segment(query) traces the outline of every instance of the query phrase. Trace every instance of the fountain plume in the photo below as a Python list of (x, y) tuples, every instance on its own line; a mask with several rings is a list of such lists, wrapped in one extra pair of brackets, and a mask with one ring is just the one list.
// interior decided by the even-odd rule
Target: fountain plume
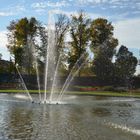
[(17, 65), (14, 67), (16, 67), (18, 74), (21, 80), (23, 86), (26, 91), (27, 94), (31, 102), (33, 102), (33, 100), (30, 94), (28, 89), (27, 88), (23, 78), (22, 77), (22, 76), (19, 70)]
[(48, 83), (48, 79), (49, 77), (47, 76), (50, 76), (50, 80), (52, 77), (51, 73), (54, 73), (55, 71), (55, 23), (54, 16), (52, 16), (52, 12), (50, 10), (49, 14), (48, 23), (48, 43), (46, 55), (46, 59), (45, 70), (45, 80), (44, 91), (45, 89), (44, 94), (44, 102), (46, 102), (47, 98), (47, 93)]

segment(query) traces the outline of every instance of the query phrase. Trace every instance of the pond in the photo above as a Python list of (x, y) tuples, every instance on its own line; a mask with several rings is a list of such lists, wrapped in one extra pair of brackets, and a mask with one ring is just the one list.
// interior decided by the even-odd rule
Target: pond
[(140, 100), (135, 98), (106, 97), (94, 96), (84, 96), (68, 95), (64, 97), (63, 104), (55, 105), (47, 105), (32, 103), (28, 102), (25, 95), (19, 94), (5, 94), (1, 93), (0, 96), (0, 140), (53, 140), (113, 140), (140, 140)]

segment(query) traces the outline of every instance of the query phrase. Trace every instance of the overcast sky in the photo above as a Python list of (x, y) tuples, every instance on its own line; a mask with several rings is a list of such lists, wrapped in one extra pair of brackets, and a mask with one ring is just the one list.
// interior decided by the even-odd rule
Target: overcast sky
[(68, 15), (68, 16), (82, 9), (92, 18), (94, 19), (100, 17), (107, 18), (113, 24), (114, 28), (114, 35), (119, 41), (119, 45), (123, 44), (124, 45), (128, 47), (134, 54), (137, 57), (139, 57), (140, 43), (140, 0), (0, 0), (1, 4), (0, 5), (0, 53), (2, 53), (3, 57), (3, 59), (5, 59), (9, 60), (10, 55), (9, 54), (7, 50), (6, 45), (7, 40), (6, 35), (7, 30), (6, 28), (9, 24), (11, 20), (14, 20), (19, 19), (26, 16), (27, 17), (31, 17), (33, 16), (45, 24), (47, 24), (48, 11), (50, 10), (54, 10), (58, 13), (64, 13)]

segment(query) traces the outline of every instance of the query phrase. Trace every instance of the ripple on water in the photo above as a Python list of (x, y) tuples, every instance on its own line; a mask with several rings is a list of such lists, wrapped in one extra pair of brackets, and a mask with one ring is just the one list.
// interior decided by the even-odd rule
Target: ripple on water
[[(45, 105), (34, 104), (27, 102), (12, 102), (8, 101), (6, 102), (0, 102), (0, 139), (4, 140), (5, 139), (13, 139), (13, 140), (17, 139), (24, 140), (25, 138), (31, 140), (54, 140), (52, 139), (63, 140), (71, 139), (74, 140), (90, 140), (94, 139), (101, 140), (105, 139), (106, 140), (125, 140), (132, 139), (139, 140), (139, 126), (136, 127), (138, 128), (132, 127), (136, 124), (140, 124), (139, 113), (140, 109), (136, 107), (138, 106), (137, 101), (129, 102), (111, 102), (112, 98), (111, 99), (107, 98), (102, 101), (104, 102), (99, 101), (99, 100), (89, 96), (87, 97), (82, 96), (82, 97), (71, 98), (73, 102), (70, 104), (53, 105), (49, 105), (45, 104)], [(108, 121), (109, 122), (114, 121), (118, 123), (106, 123)], [(10, 100), (9, 96), (7, 100)], [(112, 104), (106, 104), (110, 102)], [(13, 99), (11, 96), (11, 100)], [(106, 120), (106, 122), (103, 121)]]

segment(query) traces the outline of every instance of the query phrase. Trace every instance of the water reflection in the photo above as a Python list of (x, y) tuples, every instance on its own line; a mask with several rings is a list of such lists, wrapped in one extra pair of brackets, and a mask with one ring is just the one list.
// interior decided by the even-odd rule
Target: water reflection
[(90, 140), (94, 139), (100, 140), (104, 139), (109, 140), (126, 140), (130, 138), (137, 140), (137, 136), (130, 133), (128, 133), (108, 127), (104, 123), (104, 119), (108, 122), (114, 122), (118, 124), (122, 124), (127, 125), (133, 128), (135, 126), (140, 130), (140, 126), (135, 124), (140, 124), (140, 120), (138, 119), (140, 110), (138, 106), (138, 102), (119, 102), (115, 99), (119, 98), (102, 98), (86, 96), (86, 98), (82, 96), (74, 98), (73, 104), (60, 105), (41, 105), (28, 103), (0, 102), (0, 139), (2, 140), (6, 139), (13, 140), (17, 139), (22, 140), (22, 139), (33, 140), (75, 140), (84, 140), (88, 139)]
[(98, 100), (104, 100), (108, 98), (109, 97), (103, 96), (95, 96), (95, 99)]
[(112, 114), (110, 110), (106, 108), (94, 108), (92, 111), (94, 115), (100, 117), (105, 117), (113, 115)]
[(133, 106), (129, 103), (118, 102), (120, 103), (116, 104), (120, 107), (131, 107)]
[(11, 112), (9, 114), (8, 126), (7, 124), (9, 131), (8, 129), (8, 134), (7, 134), (10, 139), (18, 139), (23, 138), (27, 137), (25, 138), (30, 139), (32, 135), (33, 129), (33, 124), (32, 122), (33, 114), (32, 110), (26, 110), (22, 108), (14, 107), (16, 108), (12, 108)]
[(116, 113), (117, 114), (117, 118), (118, 117), (125, 120), (127, 123), (131, 117), (132, 120), (133, 119), (133, 115), (134, 115), (132, 111), (130, 110), (122, 109), (124, 110), (118, 109)]

